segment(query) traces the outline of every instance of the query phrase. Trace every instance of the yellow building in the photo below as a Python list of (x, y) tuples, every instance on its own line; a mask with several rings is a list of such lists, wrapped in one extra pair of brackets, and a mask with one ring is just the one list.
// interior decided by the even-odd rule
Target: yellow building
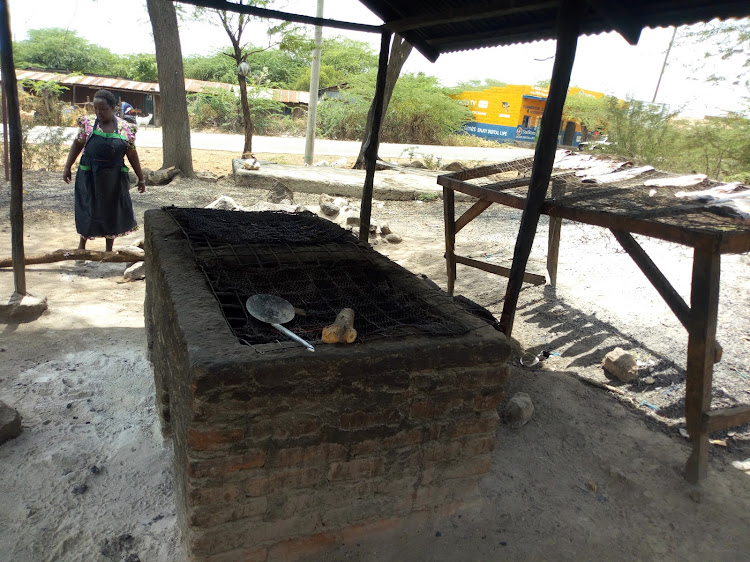
[[(465, 100), (474, 117), (473, 121), (466, 123), (464, 130), (470, 134), (502, 142), (519, 141), (534, 142), (545, 106), (549, 90), (541, 87), (525, 85), (508, 85), (503, 87), (494, 87), (479, 91), (466, 91), (453, 96), (456, 99)], [(559, 145), (576, 146), (582, 141), (583, 131), (580, 124), (572, 120), (564, 119), (561, 125)], [(587, 95), (599, 98), (605, 94), (573, 87), (568, 90), (568, 95)]]

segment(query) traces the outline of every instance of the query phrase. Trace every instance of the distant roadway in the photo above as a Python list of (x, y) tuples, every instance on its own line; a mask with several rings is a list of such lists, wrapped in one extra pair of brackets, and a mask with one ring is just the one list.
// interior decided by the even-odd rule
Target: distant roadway
[[(415, 159), (424, 159), (425, 157), (440, 158), (444, 164), (454, 160), (465, 161), (479, 161), (500, 162), (516, 158), (533, 155), (533, 150), (518, 148), (457, 147), (450, 146), (380, 143), (379, 156), (385, 158), (409, 157), (412, 153)], [(240, 155), (244, 144), (244, 136), (237, 134), (220, 134), (191, 132), (191, 149), (228, 151)], [(253, 151), (259, 153), (290, 154), (305, 155), (305, 138), (272, 137), (253, 135)], [(358, 155), (361, 143), (357, 141), (344, 141), (321, 139), (315, 139), (314, 153), (319, 160), (321, 156), (330, 157), (354, 157)], [(140, 147), (151, 148), (160, 148), (162, 144), (161, 129), (149, 127), (138, 131), (136, 144)], [(32, 139), (44, 131), (45, 127), (35, 127), (32, 131)], [(76, 128), (66, 128), (66, 134), (71, 138), (76, 133)]]

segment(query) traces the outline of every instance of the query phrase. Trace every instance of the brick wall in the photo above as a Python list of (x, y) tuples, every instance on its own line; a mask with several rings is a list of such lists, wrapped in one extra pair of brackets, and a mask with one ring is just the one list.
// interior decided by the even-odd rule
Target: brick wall
[(509, 348), (506, 338), (385, 258), (382, 266), (405, 278), (424, 298), (447, 308), (473, 328), (467, 335), (452, 338), (414, 337), (349, 345), (319, 346), (314, 354), (299, 348), (261, 354), (239, 344), (229, 330), (214, 299), (192, 261), (187, 245), (162, 211), (146, 213), (147, 273), (146, 312), (149, 350), (155, 373), (157, 401), (164, 431), (174, 438), (179, 521), (190, 557), (195, 560), (256, 560), (297, 558), (345, 539), (397, 525), (403, 518), (453, 508), (476, 496), (478, 481), (489, 471), (504, 379)]

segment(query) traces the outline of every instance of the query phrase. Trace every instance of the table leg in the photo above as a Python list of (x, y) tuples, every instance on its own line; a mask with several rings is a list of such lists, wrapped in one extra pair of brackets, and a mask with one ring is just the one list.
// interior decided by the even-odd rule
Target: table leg
[(715, 355), (715, 342), (719, 295), (720, 269), (720, 255), (710, 251), (696, 248), (694, 254), (691, 294), (691, 322), (689, 330), (685, 411), (687, 427), (692, 443), (692, 452), (687, 462), (685, 477), (690, 483), (697, 483), (707, 476), (708, 460), (709, 434), (707, 430), (701, 430), (702, 415), (710, 410), (713, 367)]
[(446, 250), (445, 255), (447, 270), (447, 289), (449, 294), (453, 295), (456, 276), (455, 243), (455, 212), (454, 191), (444, 186), (443, 191), (444, 221)]

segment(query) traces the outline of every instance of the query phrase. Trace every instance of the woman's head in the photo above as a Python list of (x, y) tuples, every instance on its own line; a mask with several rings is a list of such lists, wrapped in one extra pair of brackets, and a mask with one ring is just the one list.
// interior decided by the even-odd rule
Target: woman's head
[(95, 93), (93, 100), (94, 109), (96, 116), (100, 122), (108, 123), (114, 119), (115, 113), (114, 109), (116, 105), (116, 100), (113, 94), (106, 90), (100, 90)]

